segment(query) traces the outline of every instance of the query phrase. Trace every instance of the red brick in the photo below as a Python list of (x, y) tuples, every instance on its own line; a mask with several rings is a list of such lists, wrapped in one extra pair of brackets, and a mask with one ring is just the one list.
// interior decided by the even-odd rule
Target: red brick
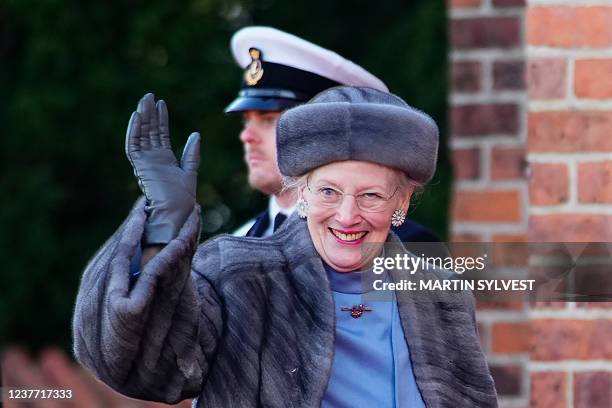
[(1, 368), (2, 366), (4, 376), (3, 379), (4, 385), (8, 387), (23, 386), (41, 386), (45, 385), (44, 377), (36, 368), (24, 349), (13, 347), (8, 349), (4, 349), (2, 353)]
[(600, 302), (584, 302), (576, 303), (577, 308), (594, 309), (612, 309), (612, 301), (604, 301)]
[(453, 234), (451, 238), (451, 242), (483, 242), (483, 238), (482, 236), (478, 234), (468, 233), (461, 233), (459, 234)]
[(452, 254), (452, 256), (456, 258), (459, 257), (472, 257), (474, 258), (482, 255), (484, 249), (486, 249), (482, 247), (484, 246), (479, 243), (474, 244), (470, 243), (455, 243), (447, 247), (448, 251)]
[(515, 365), (498, 365), (492, 364), (490, 367), (490, 371), (495, 383), (495, 386), (498, 396), (519, 396), (521, 393), (521, 382), (522, 370), (521, 366)]
[[(570, 282), (572, 277), (569, 272), (571, 266), (571, 259), (567, 256), (560, 255), (554, 256), (550, 255), (542, 260), (558, 263), (546, 266), (531, 266), (528, 270), (528, 278), (535, 281), (534, 285), (536, 289), (530, 298), (542, 301), (551, 301), (566, 298), (569, 291)], [(571, 293), (575, 293), (572, 289)]]
[(527, 71), (528, 93), (529, 97), (533, 99), (552, 99), (565, 97), (566, 91), (566, 78), (567, 64), (564, 59), (535, 59), (529, 61)]
[(525, 6), (525, 0), (493, 0), (493, 5), (496, 7), (512, 7)]
[(612, 359), (612, 342), (601, 340), (612, 338), (612, 319), (585, 320), (541, 319), (531, 321), (532, 338), (531, 353), (531, 360), (550, 361), (556, 361), (568, 359), (588, 360), (595, 359)]
[(454, 179), (477, 179), (480, 175), (480, 152), (478, 148), (468, 148), (464, 149), (453, 149), (453, 159)]
[(494, 180), (500, 180), (523, 179), (524, 177), (526, 164), (525, 159), (525, 152), (524, 148), (506, 147), (496, 147), (492, 149), (491, 156), (491, 178)]
[(612, 373), (603, 371), (597, 372), (580, 372), (574, 374), (574, 408), (608, 408), (612, 406)]
[(531, 205), (553, 205), (562, 203), (567, 201), (569, 194), (569, 178), (567, 165), (563, 164), (531, 163), (529, 167), (531, 175), (529, 181), (529, 197)]
[(90, 406), (94, 406), (99, 403), (97, 394), (82, 378), (81, 374), (63, 352), (57, 349), (47, 349), (41, 355), (40, 367), (47, 377), (53, 380), (53, 385), (61, 389), (73, 389), (73, 398), (71, 402), (80, 407)]
[(492, 351), (498, 353), (523, 353), (529, 351), (529, 345), (530, 331), (529, 324), (525, 322), (498, 322), (493, 325), (492, 334)]
[[(522, 266), (524, 267), (528, 265), (530, 256), (527, 245), (523, 245), (528, 242), (528, 237), (527, 232), (523, 234), (495, 234), (492, 239), (493, 243), (493, 264), (501, 266)], [(522, 300), (519, 304), (511, 308), (515, 309), (523, 309), (525, 304)]]
[(487, 191), (463, 190), (455, 193), (453, 200), (452, 214), (455, 222), (518, 222), (521, 218), (521, 203), (519, 191), (512, 190), (506, 191)]
[(531, 385), (530, 408), (567, 408), (566, 391), (566, 373), (562, 372), (532, 372), (530, 378)]
[[(530, 253), (528, 246), (524, 244), (527, 242), (527, 233), (523, 234), (501, 234), (493, 236), (493, 241), (495, 244), (491, 246), (491, 252), (490, 261), (495, 268), (510, 267), (527, 267), (529, 263)], [(493, 269), (494, 273), (498, 269)]]
[(530, 305), (531, 309), (535, 310), (546, 309), (552, 309), (556, 310), (567, 309), (567, 307), (568, 303), (564, 301), (537, 301), (533, 302), (530, 302)]
[(497, 234), (493, 235), (493, 242), (498, 243), (517, 243), (528, 242), (528, 238), (527, 234)]
[(504, 48), (520, 46), (520, 20), (516, 17), (480, 17), (478, 18), (472, 18), (454, 19), (451, 21), (450, 34), (451, 47), (459, 49), (476, 48), (500, 47)]
[(612, 138), (610, 134), (612, 127), (612, 111), (550, 111), (548, 112), (531, 112), (528, 116), (528, 151), (533, 152), (573, 152), (596, 151), (612, 151)]
[(604, 6), (581, 7), (561, 6), (547, 6), (537, 7), (528, 7), (527, 16), (527, 38), (528, 44), (533, 45), (560, 47), (609, 47), (612, 43), (612, 7)]
[(530, 241), (555, 242), (610, 242), (612, 239), (612, 216), (589, 214), (556, 214), (552, 215), (529, 216), (529, 235)]
[[(523, 310), (525, 306), (523, 302), (515, 301), (495, 301), (481, 300), (477, 298), (477, 305), (476, 303), (477, 310), (483, 310), (506, 311), (518, 311)], [(477, 296), (477, 293), (474, 294)]]
[(451, 65), (451, 78), (452, 90), (455, 92), (475, 92), (481, 89), (482, 73), (482, 64), (478, 62), (471, 61), (467, 62), (456, 62)]
[(487, 104), (485, 105), (466, 105), (456, 106), (451, 109), (451, 123), (453, 134), (457, 136), (477, 136), (496, 133), (507, 134), (514, 134), (518, 131), (519, 121), (517, 104)]
[(585, 203), (612, 203), (612, 161), (604, 161), (602, 162), (596, 162), (580, 163), (578, 169), (578, 187), (579, 201)]
[(452, 8), (461, 8), (476, 7), (480, 6), (481, 0), (447, 0), (448, 5)]
[(574, 83), (576, 96), (583, 98), (612, 98), (612, 59), (591, 59), (589, 60), (577, 60), (575, 63), (575, 76)]
[[(492, 273), (502, 277), (503, 277), (504, 273), (502, 268), (507, 267), (512, 267), (516, 268), (520, 267), (525, 268), (529, 265), (530, 255), (529, 247), (525, 243), (517, 242), (507, 242), (503, 243), (498, 243), (492, 246), (492, 256), (490, 257), (490, 261), (493, 266)], [(521, 293), (515, 293), (512, 299), (525, 300), (521, 297)]]
[(498, 61), (493, 63), (493, 88), (496, 90), (517, 90), (525, 88), (525, 71), (524, 67), (525, 65), (524, 61)]

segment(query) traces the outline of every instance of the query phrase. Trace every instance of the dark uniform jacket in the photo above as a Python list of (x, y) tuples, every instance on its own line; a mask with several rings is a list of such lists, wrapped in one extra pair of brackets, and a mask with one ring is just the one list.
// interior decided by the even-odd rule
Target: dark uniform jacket
[[(198, 397), (202, 407), (319, 407), (328, 383), (334, 348), (335, 313), (332, 295), (322, 262), (315, 250), (304, 221), (293, 215), (276, 234), (266, 239), (222, 236), (198, 246), (199, 228), (199, 207), (194, 210), (177, 237), (145, 265), (139, 278), (130, 290), (129, 264), (140, 242), (146, 217), (140, 200), (123, 224), (91, 260), (84, 273), (78, 294), (73, 322), (74, 352), (77, 359), (100, 379), (116, 390), (130, 397), (174, 403), (183, 399)], [(416, 381), (427, 407), (497, 407), (494, 385), (480, 347), (474, 315), (473, 297), (467, 292), (455, 292), (443, 301), (419, 300), (407, 293), (397, 292), (400, 317), (409, 348)], [(446, 279), (445, 271), (426, 271), (437, 279)], [(389, 242), (399, 242), (394, 234), (389, 234)]]

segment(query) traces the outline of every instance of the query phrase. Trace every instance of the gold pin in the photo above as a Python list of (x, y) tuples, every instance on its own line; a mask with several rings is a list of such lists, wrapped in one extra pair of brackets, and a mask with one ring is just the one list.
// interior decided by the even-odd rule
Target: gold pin
[(247, 68), (244, 73), (244, 79), (248, 86), (252, 86), (256, 85), (262, 77), (264, 72), (260, 58), (261, 58), (261, 51), (255, 48), (250, 48), (249, 51), (252, 60)]

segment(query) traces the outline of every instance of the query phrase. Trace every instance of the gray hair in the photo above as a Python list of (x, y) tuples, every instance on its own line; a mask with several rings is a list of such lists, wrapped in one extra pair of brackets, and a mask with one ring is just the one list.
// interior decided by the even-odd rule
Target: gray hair
[(306, 186), (307, 179), (313, 171), (311, 171), (303, 175), (295, 177), (293, 176), (282, 176), (282, 185), (281, 194), (292, 190), (297, 190), (305, 186)]

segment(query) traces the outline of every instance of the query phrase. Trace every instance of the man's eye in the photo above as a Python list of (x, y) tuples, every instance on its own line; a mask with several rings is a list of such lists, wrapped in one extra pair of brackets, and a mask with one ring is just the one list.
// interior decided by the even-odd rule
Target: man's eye
[(262, 121), (265, 126), (271, 126), (276, 125), (277, 121), (277, 118), (275, 117), (266, 117), (268, 118), (263, 118)]

